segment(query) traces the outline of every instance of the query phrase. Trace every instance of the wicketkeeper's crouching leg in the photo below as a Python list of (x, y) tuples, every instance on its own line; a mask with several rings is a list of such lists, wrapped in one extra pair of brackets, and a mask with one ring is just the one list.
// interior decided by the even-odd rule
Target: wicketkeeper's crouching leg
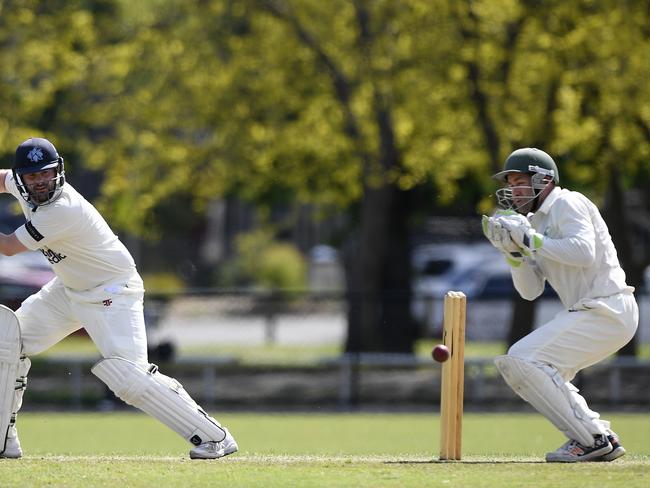
[(595, 460), (610, 460), (606, 456), (613, 453), (616, 447), (612, 441), (616, 435), (609, 430), (609, 422), (600, 419), (599, 414), (591, 410), (574, 385), (564, 380), (556, 368), (548, 364), (528, 360), (511, 355), (503, 355), (495, 358), (495, 365), (513, 391), (529, 403), (568, 437), (569, 441), (558, 450), (547, 454), (546, 459), (550, 462), (569, 462)]
[(190, 457), (194, 459), (209, 459), (218, 458), (236, 452), (238, 447), (234, 439), (227, 429), (205, 412), (187, 393), (178, 381), (160, 373), (156, 365), (152, 364), (145, 367), (125, 359), (116, 357), (103, 359), (93, 366), (92, 372), (108, 386), (117, 396), (128, 404), (136, 407), (159, 420), (195, 446), (190, 452)]

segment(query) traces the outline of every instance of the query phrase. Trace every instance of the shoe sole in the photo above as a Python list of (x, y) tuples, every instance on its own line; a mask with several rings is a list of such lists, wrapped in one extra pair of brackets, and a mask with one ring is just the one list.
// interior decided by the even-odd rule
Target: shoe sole
[(626, 451), (623, 446), (619, 446), (611, 451), (611, 452), (600, 457), (597, 461), (601, 461), (610, 462), (615, 460), (623, 456), (626, 452)]
[(0, 454), (0, 458), (9, 459), (18, 459), (22, 457), (22, 451), (14, 452), (9, 452), (5, 451), (1, 453)]
[(560, 463), (566, 463), (583, 462), (596, 460), (601, 459), (605, 456), (609, 455), (613, 453), (611, 443), (599, 449), (592, 452), (587, 455), (581, 457), (573, 456), (567, 456), (565, 457), (559, 456), (555, 458), (547, 454), (546, 458), (546, 462), (553, 463), (553, 462)]
[(234, 453), (238, 452), (238, 448), (236, 446), (233, 450), (232, 447), (229, 451), (225, 451), (223, 455), (218, 457), (211, 457), (196, 455), (191, 452), (190, 453), (190, 459), (206, 460), (215, 459), (220, 459)]

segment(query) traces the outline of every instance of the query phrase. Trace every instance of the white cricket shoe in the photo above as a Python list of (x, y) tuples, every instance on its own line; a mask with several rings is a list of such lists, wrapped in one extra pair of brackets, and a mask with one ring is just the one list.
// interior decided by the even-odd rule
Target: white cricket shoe
[(225, 429), (226, 435), (223, 441), (219, 442), (212, 441), (204, 443), (192, 449), (189, 454), (191, 459), (217, 459), (234, 453), (238, 451), (238, 446), (234, 438), (227, 429)]
[(594, 446), (585, 446), (574, 440), (570, 440), (555, 451), (546, 454), (546, 462), (563, 462), (567, 463), (599, 460), (604, 455), (610, 453), (613, 449), (607, 435), (602, 434), (594, 436)]
[(10, 425), (7, 432), (7, 436), (3, 451), (0, 454), (0, 458), (9, 458), (16, 459), (22, 457), (22, 451), (16, 429), (15, 425)]

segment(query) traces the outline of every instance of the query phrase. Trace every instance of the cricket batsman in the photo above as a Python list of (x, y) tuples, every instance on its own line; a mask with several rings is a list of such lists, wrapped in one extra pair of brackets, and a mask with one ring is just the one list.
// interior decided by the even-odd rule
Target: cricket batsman
[(483, 216), (483, 230), (490, 242), (503, 253), (510, 266), (514, 286), (523, 299), (533, 300), (541, 295), (547, 281), (557, 293), (565, 309), (548, 322), (514, 344), (505, 355), (495, 358), (495, 364), (508, 385), (522, 398), (529, 403), (569, 439), (556, 450), (546, 454), (546, 462), (612, 461), (625, 454), (625, 450), (609, 422), (601, 419), (599, 414), (591, 409), (571, 381), (579, 371), (600, 361), (618, 350), (631, 340), (638, 326), (638, 307), (633, 293), (634, 289), (628, 285), (607, 227), (596, 206), (582, 194), (559, 187), (559, 174), (555, 161), (545, 152), (535, 148), (522, 148), (511, 153), (506, 160), (502, 171), (492, 176), (504, 185), (496, 192), (501, 209), (491, 217)]
[(0, 458), (21, 458), (22, 452), (16, 426), (16, 415), (21, 406), (32, 355), (43, 352), (83, 326), (103, 357), (92, 368), (92, 372), (112, 390), (117, 397), (156, 418), (191, 443), (190, 459), (215, 459), (234, 453), (239, 449), (229, 430), (200, 408), (176, 380), (160, 373), (157, 366), (148, 362), (143, 306), (144, 286), (131, 255), (95, 208), (65, 180), (64, 161), (50, 141), (42, 138), (31, 138), (18, 145), (12, 170), (0, 170), (0, 191), (12, 194), (20, 203), (27, 222), (10, 235), (0, 234), (0, 253), (9, 256), (30, 250), (40, 250), (49, 262), (56, 276), (38, 292), (25, 300), (15, 314), (5, 307), (0, 310)]

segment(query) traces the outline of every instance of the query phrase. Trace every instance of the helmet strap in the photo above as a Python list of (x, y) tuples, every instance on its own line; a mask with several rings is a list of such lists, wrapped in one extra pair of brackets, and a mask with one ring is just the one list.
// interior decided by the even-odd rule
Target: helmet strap
[(539, 209), (540, 205), (540, 198), (539, 198), (542, 191), (543, 190), (538, 190), (540, 191), (536, 191), (536, 194), (533, 200), (533, 204), (531, 208), (530, 212), (535, 212)]
[(533, 206), (531, 208), (531, 212), (535, 212), (540, 208), (541, 204), (540, 196), (549, 186), (554, 180), (549, 178), (548, 176), (541, 173), (535, 173), (531, 179), (531, 184), (535, 194)]

